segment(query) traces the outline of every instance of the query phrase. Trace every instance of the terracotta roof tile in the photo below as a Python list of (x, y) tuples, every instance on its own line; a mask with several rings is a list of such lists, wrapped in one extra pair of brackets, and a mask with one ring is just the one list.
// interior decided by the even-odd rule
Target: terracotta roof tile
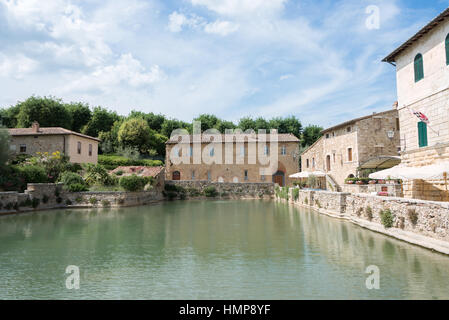
[(66, 129), (58, 127), (50, 127), (48, 128), (39, 128), (39, 132), (35, 132), (34, 128), (17, 128), (9, 129), (9, 132), (11, 136), (30, 136), (51, 135), (75, 135), (89, 139), (95, 140), (97, 141), (101, 141), (100, 139), (96, 138), (76, 132)]
[[(281, 142), (298, 142), (298, 144), (300, 140), (297, 137), (292, 134), (278, 134), (278, 141)], [(237, 138), (237, 142), (249, 141), (256, 142), (258, 138), (259, 135), (254, 135), (253, 137), (244, 134), (240, 135), (233, 135)], [(201, 137), (202, 143), (210, 143), (211, 141), (208, 137), (203, 134)], [(170, 144), (176, 144), (180, 142), (178, 139), (171, 138), (165, 143)], [(183, 136), (189, 138), (189, 141), (193, 142), (193, 135), (188, 135), (190, 136)], [(225, 142), (226, 135), (222, 134), (222, 141)], [(270, 134), (266, 134), (266, 140), (269, 141)]]

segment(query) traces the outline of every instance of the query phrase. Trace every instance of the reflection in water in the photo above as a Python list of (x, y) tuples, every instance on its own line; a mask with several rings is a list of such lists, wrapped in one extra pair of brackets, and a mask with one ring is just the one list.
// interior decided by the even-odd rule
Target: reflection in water
[[(57, 211), (4, 217), (0, 218), (0, 298), (75, 299), (325, 299), (375, 299), (379, 298), (394, 299), (449, 298), (449, 258), (319, 214), (269, 201), (194, 201), (190, 202), (175, 202), (146, 207), (118, 209)], [(78, 265), (81, 271), (81, 290), (73, 291), (65, 289), (65, 268), (69, 265)], [(381, 271), (381, 290), (371, 292), (365, 288), (366, 267), (377, 264)]]

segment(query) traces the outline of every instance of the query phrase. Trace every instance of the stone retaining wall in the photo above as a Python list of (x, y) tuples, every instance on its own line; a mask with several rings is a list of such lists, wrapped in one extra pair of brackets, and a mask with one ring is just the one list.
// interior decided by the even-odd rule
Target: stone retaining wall
[(204, 189), (211, 186), (215, 188), (219, 195), (225, 195), (231, 197), (254, 198), (272, 198), (274, 195), (274, 183), (223, 183), (204, 181), (167, 181), (166, 179), (165, 184), (168, 185), (175, 185), (180, 186), (187, 190), (192, 189), (196, 189), (199, 193), (203, 193)]
[(156, 190), (132, 193), (130, 192), (81, 192), (73, 193), (63, 191), (62, 184), (28, 184), (27, 189), (25, 193), (9, 192), (4, 192), (0, 193), (0, 214), (10, 214), (20, 212), (25, 212), (61, 208), (120, 207), (144, 205), (163, 200), (162, 192)]
[[(292, 189), (290, 189), (289, 202), (301, 206), (314, 209), (321, 213), (349, 220), (363, 227), (392, 236), (405, 241), (444, 253), (449, 255), (449, 202), (437, 202), (413, 199), (382, 197), (365, 194), (356, 194), (319, 191), (307, 191), (299, 190), (299, 194), (295, 200)], [(382, 224), (380, 211), (390, 210), (394, 218), (393, 228), (385, 228)]]
[(360, 193), (369, 194), (383, 192), (388, 192), (389, 196), (396, 197), (402, 197), (403, 195), (402, 186), (399, 184), (375, 184), (359, 185), (355, 184), (351, 185), (349, 184), (345, 184), (341, 186), (341, 191), (348, 193)]

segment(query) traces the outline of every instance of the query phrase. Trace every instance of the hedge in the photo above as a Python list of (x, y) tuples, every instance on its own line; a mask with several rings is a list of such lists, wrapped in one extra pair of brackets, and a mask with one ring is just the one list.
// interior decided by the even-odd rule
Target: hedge
[(147, 167), (163, 166), (163, 162), (159, 160), (153, 160), (143, 159), (135, 160), (126, 158), (121, 156), (113, 155), (98, 155), (98, 164), (103, 165), (106, 169), (110, 170), (114, 170), (116, 168), (120, 166), (149, 166)]
[(121, 178), (120, 178), (119, 182), (120, 186), (126, 190), (131, 192), (142, 191), (147, 183), (147, 179), (140, 177), (136, 175), (131, 175), (133, 176), (125, 176)]

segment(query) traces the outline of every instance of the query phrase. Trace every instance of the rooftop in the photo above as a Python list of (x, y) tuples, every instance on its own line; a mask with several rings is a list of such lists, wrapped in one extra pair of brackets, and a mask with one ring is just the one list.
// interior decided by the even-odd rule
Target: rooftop
[(122, 172), (124, 176), (135, 174), (139, 176), (146, 177), (155, 177), (165, 168), (162, 166), (156, 167), (134, 166), (121, 166), (111, 171), (111, 173), (115, 173)]
[(396, 57), (403, 51), (412, 45), (422, 37), (446, 19), (449, 15), (449, 7), (419, 31), (412, 37), (391, 53), (385, 58), (381, 61), (391, 63), (396, 61)]
[(64, 128), (58, 127), (53, 127), (41, 128), (38, 123), (34, 123), (31, 128), (18, 128), (8, 129), (11, 136), (37, 136), (60, 135), (74, 135), (93, 140), (100, 142), (101, 140), (93, 137), (76, 132)]
[[(229, 136), (234, 136), (236, 142), (257, 142), (260, 135), (256, 134), (252, 135), (240, 134), (236, 134), (228, 135), (222, 134), (222, 142), (226, 142), (224, 138), (229, 138)], [(299, 143), (300, 140), (292, 134), (278, 134), (278, 142), (295, 142)], [(193, 142), (193, 134), (188, 136), (178, 136), (177, 139), (171, 137), (165, 144), (175, 144), (182, 143), (181, 138), (186, 141)], [(203, 134), (201, 137), (201, 143), (210, 143), (214, 140), (211, 141), (210, 136)], [(270, 134), (266, 134), (266, 141), (269, 142), (270, 138)]]
[(397, 110), (395, 109), (390, 109), (392, 110), (382, 111), (384, 112), (375, 113), (365, 116), (353, 119), (339, 124), (326, 129), (322, 131), (323, 134), (339, 128), (342, 127), (352, 124), (353, 124), (359, 121), (371, 118), (371, 117), (380, 116), (384, 115), (388, 113), (394, 112)]

